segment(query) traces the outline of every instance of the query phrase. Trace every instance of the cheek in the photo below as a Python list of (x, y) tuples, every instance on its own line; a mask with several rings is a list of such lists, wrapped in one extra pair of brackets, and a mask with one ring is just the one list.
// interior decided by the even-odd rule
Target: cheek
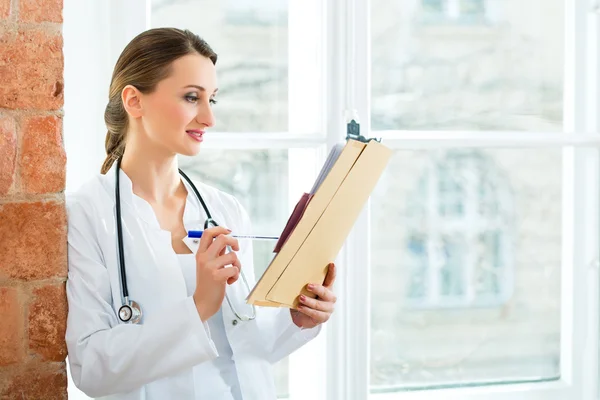
[(183, 102), (174, 102), (168, 105), (165, 105), (165, 111), (167, 114), (167, 118), (175, 124), (179, 126), (185, 126), (189, 125), (189, 122), (194, 118), (195, 114), (194, 106), (186, 104)]
[(183, 102), (176, 101), (166, 101), (159, 101), (153, 104), (153, 119), (152, 117), (153, 125), (158, 127), (160, 131), (179, 130), (180, 128), (188, 126), (190, 122), (194, 118), (195, 114), (193, 105), (188, 105)]

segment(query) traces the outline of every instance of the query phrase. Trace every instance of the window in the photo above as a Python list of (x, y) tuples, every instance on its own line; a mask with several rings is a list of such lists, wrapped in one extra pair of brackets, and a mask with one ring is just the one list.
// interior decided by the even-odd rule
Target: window
[(225, 18), (225, 22), (234, 26), (278, 26), (287, 26), (288, 0), (227, 0), (227, 8)]
[(407, 283), (407, 302), (416, 307), (435, 307), (488, 306), (505, 302), (512, 292), (513, 240), (512, 234), (513, 202), (511, 190), (500, 170), (486, 154), (476, 150), (455, 150), (442, 155), (434, 154), (412, 190), (407, 193), (407, 220), (405, 245), (411, 273)]
[[(555, 12), (538, 16), (545, 8), (531, 5), (520, 12), (520, 2), (502, 2), (513, 17), (505, 19), (502, 30), (483, 31), (451, 27), (441, 30), (423, 29), (413, 23), (417, 12), (409, 6), (410, 2), (374, 0), (372, 4), (372, 97), (371, 125), (375, 131), (392, 129), (455, 131), (467, 130), (480, 131), (562, 131), (563, 108), (564, 14), (562, 0), (549, 1), (546, 6)], [(522, 19), (523, 11), (532, 17)], [(539, 22), (532, 25), (532, 19)]]
[(560, 292), (562, 221), (561, 182), (561, 154), (559, 150), (491, 149), (454, 149), (415, 151), (397, 151), (372, 200), (372, 221), (378, 228), (372, 236), (371, 355), (371, 390), (375, 393), (387, 393), (409, 389), (513, 380), (558, 379), (560, 363)]
[(486, 16), (486, 0), (422, 0), (421, 5), (424, 21), (454, 21), (464, 23), (483, 22)]
[[(369, 259), (370, 281), (369, 333), (369, 391), (371, 399), (486, 399), (533, 398), (558, 399), (581, 396), (582, 385), (564, 384), (572, 372), (569, 354), (577, 348), (566, 320), (573, 324), (579, 312), (564, 305), (579, 296), (566, 281), (585, 285), (585, 273), (573, 271), (592, 262), (596, 249), (583, 260), (573, 257), (574, 223), (576, 196), (589, 196), (575, 189), (570, 142), (583, 134), (583, 123), (573, 124), (572, 84), (578, 79), (566, 51), (571, 51), (574, 25), (567, 1), (555, 0), (541, 4), (482, 1), (422, 0), (419, 8), (410, 2), (371, 2), (370, 27), (370, 88), (370, 109), (371, 133), (396, 149), (393, 157), (372, 198), (367, 225), (371, 227)], [(467, 24), (489, 17), (495, 11), (503, 14), (502, 28)], [(529, 383), (514, 392), (502, 394), (499, 384), (511, 385)], [(549, 146), (558, 133), (562, 139)], [(581, 102), (576, 108), (591, 111)], [(433, 24), (423, 24), (423, 14)], [(547, 8), (554, 11), (540, 16)]]

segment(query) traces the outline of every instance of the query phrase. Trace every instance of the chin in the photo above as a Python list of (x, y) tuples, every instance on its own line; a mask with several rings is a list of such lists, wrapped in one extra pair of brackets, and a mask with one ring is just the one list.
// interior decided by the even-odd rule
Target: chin
[(195, 156), (200, 152), (201, 148), (201, 146), (187, 146), (178, 150), (181, 150), (176, 152), (184, 156), (191, 157)]

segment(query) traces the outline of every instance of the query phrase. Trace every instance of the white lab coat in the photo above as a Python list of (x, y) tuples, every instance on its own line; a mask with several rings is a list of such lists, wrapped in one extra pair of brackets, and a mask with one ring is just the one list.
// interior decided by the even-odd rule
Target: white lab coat
[[(122, 302), (115, 219), (115, 166), (105, 175), (98, 175), (67, 198), (69, 268), (67, 284), (67, 293), (69, 309), (66, 336), (71, 373), (75, 385), (90, 397), (125, 400), (195, 399), (195, 386), (211, 384), (204, 379), (194, 379), (193, 367), (218, 356), (207, 325), (200, 320), (192, 298), (187, 295), (183, 274), (171, 244), (170, 233), (162, 230), (150, 205), (132, 192), (132, 181), (120, 170), (122, 221), (129, 298), (139, 303), (143, 312), (143, 324), (135, 325), (122, 323), (116, 316)], [(291, 353), (316, 336), (321, 328), (302, 330), (293, 324), (288, 309), (257, 308), (256, 320), (233, 323), (235, 316), (225, 300), (222, 309), (227, 336), (233, 352), (238, 377), (244, 400), (267, 400), (276, 398), (271, 365)], [(235, 232), (251, 232), (248, 216), (235, 198), (207, 185), (196, 184), (215, 221)], [(200, 229), (206, 216), (189, 186), (184, 216), (185, 229)], [(248, 292), (241, 278), (226, 290), (240, 313), (250, 314), (250, 307), (245, 301)], [(251, 243), (240, 241), (239, 259), (250, 286), (255, 283)]]

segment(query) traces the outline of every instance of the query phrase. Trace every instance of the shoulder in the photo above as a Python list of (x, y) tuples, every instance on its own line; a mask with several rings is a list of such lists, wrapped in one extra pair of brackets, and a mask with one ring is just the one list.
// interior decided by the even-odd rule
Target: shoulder
[(70, 224), (75, 221), (81, 218), (89, 219), (93, 215), (97, 213), (102, 207), (108, 207), (112, 210), (114, 202), (114, 197), (111, 197), (107, 187), (108, 183), (108, 178), (104, 175), (98, 174), (89, 179), (76, 190), (65, 195), (67, 215)]
[(233, 206), (240, 202), (232, 195), (217, 188), (213, 186), (196, 180), (192, 180), (202, 195), (208, 202), (213, 203), (221, 203), (226, 206)]
[(66, 194), (66, 199), (68, 204), (76, 204), (78, 203), (96, 200), (105, 200), (109, 197), (108, 195), (107, 186), (109, 185), (108, 176), (100, 174), (96, 174), (85, 182), (75, 191)]

